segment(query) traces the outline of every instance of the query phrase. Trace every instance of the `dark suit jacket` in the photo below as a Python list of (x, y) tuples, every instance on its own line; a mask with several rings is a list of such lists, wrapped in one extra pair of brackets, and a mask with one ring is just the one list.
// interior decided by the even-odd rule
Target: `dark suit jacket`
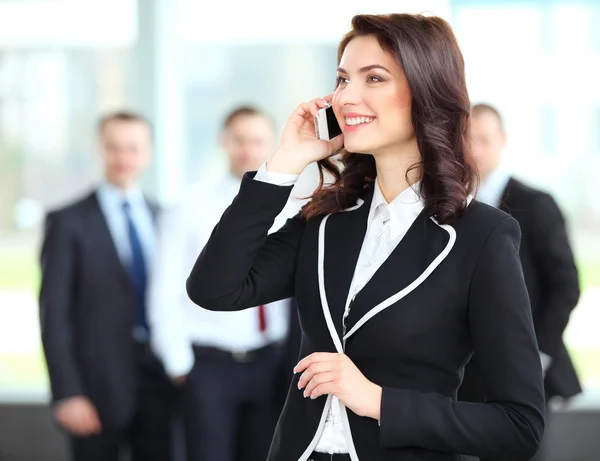
[[(120, 428), (129, 422), (136, 407), (137, 372), (134, 342), (132, 336), (134, 321), (134, 289), (128, 274), (121, 263), (95, 192), (76, 203), (48, 214), (41, 257), (42, 277), (40, 296), (40, 316), (42, 340), (49, 373), (53, 402), (77, 395), (88, 396), (96, 406), (103, 425)], [(151, 203), (151, 210), (156, 214), (157, 207)]]
[[(224, 214), (192, 270), (186, 286), (191, 299), (205, 308), (230, 312), (296, 295), (302, 329), (301, 356), (317, 352), (344, 352), (369, 380), (383, 387), (380, 423), (341, 408), (352, 460), (455, 461), (467, 459), (463, 454), (501, 459), (530, 457), (536, 452), (544, 430), (544, 399), (541, 369), (530, 308), (518, 254), (520, 232), (515, 219), (492, 207), (475, 202), (453, 226), (439, 226), (422, 212), (398, 246), (354, 300), (347, 322), (347, 333), (342, 341), (342, 318), (348, 291), (366, 230), (367, 218), (373, 193), (369, 187), (362, 205), (349, 211), (307, 221), (299, 216), (289, 221), (280, 232), (267, 236), (268, 229), (288, 198), (291, 189), (256, 181), (247, 175), (234, 202)], [(309, 400), (296, 387), (299, 376), (295, 376), (267, 458), (272, 461), (306, 460), (318, 441), (332, 396)], [(485, 388), (490, 396), (489, 403), (467, 403), (455, 401), (464, 366), (475, 349), (481, 358)]]
[(279, 415), (287, 397), (287, 393), (293, 378), (293, 370), (299, 360), (301, 337), (301, 329), (298, 316), (296, 299), (291, 299), (292, 307), (290, 314), (288, 333), (283, 343), (281, 358), (275, 379), (276, 380), (273, 401), (276, 408), (277, 416)]
[[(545, 381), (547, 397), (560, 396), (567, 398), (581, 392), (581, 386), (562, 339), (571, 312), (578, 302), (579, 293), (578, 273), (568, 238), (564, 219), (556, 203), (550, 195), (538, 190), (527, 186), (515, 179), (511, 179), (504, 193), (500, 209), (512, 215), (518, 222), (522, 231), (522, 237), (519, 255), (522, 263), (526, 285), (529, 293), (534, 323), (540, 351), (550, 356), (553, 360)], [(477, 401), (485, 398), (476, 364), (472, 362), (466, 369), (464, 383), (459, 393), (459, 397), (466, 400)]]

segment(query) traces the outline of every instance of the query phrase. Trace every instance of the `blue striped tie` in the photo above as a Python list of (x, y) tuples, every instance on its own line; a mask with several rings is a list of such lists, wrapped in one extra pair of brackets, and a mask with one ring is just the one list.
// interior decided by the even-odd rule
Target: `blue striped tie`
[(126, 217), (131, 253), (131, 259), (128, 267), (135, 291), (135, 320), (134, 335), (139, 339), (146, 339), (148, 335), (148, 327), (146, 317), (146, 296), (147, 272), (145, 260), (139, 236), (131, 216), (131, 206), (129, 202), (125, 201), (122, 205)]

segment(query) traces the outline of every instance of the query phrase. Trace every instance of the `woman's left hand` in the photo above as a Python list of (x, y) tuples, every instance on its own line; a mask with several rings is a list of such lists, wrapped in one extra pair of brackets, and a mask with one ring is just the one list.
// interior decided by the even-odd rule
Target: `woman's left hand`
[(382, 388), (366, 378), (349, 358), (345, 354), (333, 353), (313, 353), (300, 361), (294, 369), (295, 373), (303, 372), (299, 380), (298, 389), (304, 389), (304, 396), (313, 399), (326, 394), (333, 394), (348, 408), (358, 415), (380, 420), (380, 411)]

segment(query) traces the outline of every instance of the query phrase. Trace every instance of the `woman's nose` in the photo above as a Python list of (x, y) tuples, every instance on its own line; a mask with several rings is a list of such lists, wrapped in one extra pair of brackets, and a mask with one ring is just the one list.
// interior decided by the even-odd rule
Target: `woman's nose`
[(355, 105), (359, 104), (361, 100), (361, 93), (359, 85), (349, 82), (342, 88), (338, 88), (337, 98), (336, 99), (338, 103), (342, 106)]

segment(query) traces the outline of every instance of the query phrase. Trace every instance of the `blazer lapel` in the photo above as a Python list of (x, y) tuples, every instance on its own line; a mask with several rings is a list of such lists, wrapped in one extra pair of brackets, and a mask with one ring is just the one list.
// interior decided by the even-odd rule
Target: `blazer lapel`
[(513, 178), (510, 178), (503, 192), (502, 193), (500, 203), (498, 207), (501, 210), (511, 215), (511, 204), (512, 200), (511, 199), (510, 192), (513, 182)]
[(111, 234), (105, 217), (98, 201), (96, 193), (93, 193), (89, 198), (89, 207), (90, 235), (94, 235), (95, 246), (98, 248), (100, 257), (111, 259), (110, 264), (115, 267), (119, 277), (126, 285), (128, 288), (132, 288), (131, 278), (122, 263), (120, 258), (114, 241)]
[[(452, 236), (454, 229), (449, 226), (440, 227), (423, 211), (416, 219), (403, 238), (390, 255), (355, 298), (346, 321), (347, 338), (367, 320), (389, 306), (379, 306), (386, 300), (397, 302), (390, 298), (400, 293), (401, 298), (407, 295), (421, 283), (445, 257), (453, 245)], [(378, 306), (375, 312), (370, 312)]]
[(331, 215), (326, 223), (325, 230), (324, 248), (319, 248), (319, 251), (324, 251), (324, 284), (326, 296), (326, 303), (322, 303), (325, 310), (327, 305), (335, 328), (340, 341), (343, 335), (343, 315), (350, 287), (366, 231), (369, 211), (373, 193), (371, 188), (364, 197), (364, 203), (354, 210), (342, 212)]

